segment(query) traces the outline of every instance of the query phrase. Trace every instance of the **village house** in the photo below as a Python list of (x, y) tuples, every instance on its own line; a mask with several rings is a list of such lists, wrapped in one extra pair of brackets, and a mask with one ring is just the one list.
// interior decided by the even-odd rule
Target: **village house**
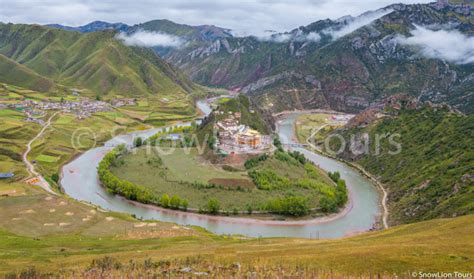
[[(235, 153), (247, 153), (251, 152), (253, 153), (262, 151), (271, 145), (271, 141), (270, 136), (261, 135), (258, 131), (252, 129), (246, 125), (240, 124), (241, 113), (237, 112), (233, 113), (229, 113), (227, 117), (216, 122), (214, 128), (217, 132), (217, 140), (216, 144), (219, 150), (226, 154)], [(222, 115), (222, 113), (217, 110), (216, 115)]]

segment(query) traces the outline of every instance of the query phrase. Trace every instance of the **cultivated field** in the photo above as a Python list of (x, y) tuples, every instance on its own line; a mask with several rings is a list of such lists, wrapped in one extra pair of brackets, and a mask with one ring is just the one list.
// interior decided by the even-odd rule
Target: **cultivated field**
[(315, 134), (314, 138), (316, 142), (324, 139), (325, 135), (326, 135), (335, 128), (341, 124), (335, 124), (330, 118), (331, 114), (304, 114), (297, 117), (295, 128), (298, 141), (304, 144), (309, 137), (322, 126), (327, 125), (323, 128), (317, 133)]

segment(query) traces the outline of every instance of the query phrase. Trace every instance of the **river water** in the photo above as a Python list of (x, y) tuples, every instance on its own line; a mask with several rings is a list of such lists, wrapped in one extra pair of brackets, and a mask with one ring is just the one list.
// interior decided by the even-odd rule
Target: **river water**
[[(113, 149), (117, 144), (124, 143), (131, 145), (135, 137), (147, 138), (161, 130), (157, 129), (135, 132), (115, 137), (107, 142), (101, 147), (94, 148), (84, 153), (63, 167), (61, 184), (66, 194), (77, 200), (87, 202), (107, 210), (128, 213), (147, 220), (156, 220), (186, 225), (200, 226), (216, 234), (237, 234), (255, 237), (290, 237), (313, 238), (335, 238), (371, 229), (379, 217), (381, 210), (379, 203), (379, 195), (373, 183), (350, 167), (336, 160), (325, 157), (302, 148), (292, 148), (303, 154), (326, 171), (339, 171), (345, 180), (351, 196), (351, 203), (341, 215), (328, 218), (300, 221), (270, 221), (242, 218), (204, 215), (163, 209), (158, 207), (141, 205), (108, 193), (102, 188), (98, 179), (97, 166), (106, 153)], [(293, 143), (293, 123), (298, 115), (294, 114), (279, 122), (278, 127), (278, 133), (283, 143)], [(200, 101), (196, 104), (206, 115), (210, 113), (211, 109), (206, 101)], [(189, 125), (188, 122), (181, 125)]]

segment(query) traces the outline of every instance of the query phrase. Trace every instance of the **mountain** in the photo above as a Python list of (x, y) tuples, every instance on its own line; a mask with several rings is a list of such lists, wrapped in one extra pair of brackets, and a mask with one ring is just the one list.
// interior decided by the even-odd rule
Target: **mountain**
[(5, 83), (12, 84), (22, 87), (37, 91), (44, 92), (51, 91), (55, 86), (55, 82), (47, 78), (41, 76), (24, 66), (0, 54), (0, 80)]
[[(340, 135), (346, 140), (346, 145), (339, 157), (358, 164), (377, 177), (384, 185), (388, 191), (388, 201), (390, 216), (389, 221), (393, 224), (408, 223), (443, 217), (452, 217), (474, 213), (474, 115), (467, 116), (454, 112), (446, 107), (430, 107), (415, 105), (417, 101), (410, 101), (404, 100), (391, 100), (392, 106), (398, 108), (373, 111), (365, 111), (354, 119), (343, 129), (337, 130), (333, 133)], [(399, 148), (387, 138), (380, 140), (379, 148), (377, 153), (376, 138), (382, 135), (394, 135), (393, 142), (400, 144)], [(341, 146), (340, 142), (335, 140), (330, 145), (332, 150), (338, 150)], [(368, 152), (363, 152), (366, 140), (369, 141)]]
[[(172, 94), (177, 95), (191, 93), (197, 87), (182, 74), (160, 58), (150, 49), (131, 47), (126, 46), (115, 38), (117, 32), (113, 30), (85, 33), (75, 32), (35, 25), (9, 24), (0, 24), (0, 54), (4, 56), (0, 60), (0, 68), (9, 67), (6, 65), (14, 65), (18, 73), (23, 72), (42, 80), (41, 85), (48, 79), (67, 86), (82, 87), (97, 95), (146, 96), (150, 94)], [(0, 81), (11, 83), (14, 77), (9, 76), (0, 76)], [(29, 82), (32, 84), (19, 84), (25, 87), (37, 90), (37, 83)], [(40, 91), (47, 91), (49, 87), (43, 86)], [(18, 75), (18, 79), (25, 79)]]
[(163, 19), (164, 20), (155, 20), (135, 25), (130, 28), (129, 32), (132, 32), (136, 30), (143, 30), (147, 31), (160, 32), (182, 37), (189, 41), (205, 41), (212, 42), (217, 39), (223, 38), (232, 37), (231, 30), (218, 27), (211, 25), (189, 26), (191, 25), (181, 24), (175, 23), (171, 21)]
[(88, 24), (82, 26), (74, 27), (57, 24), (50, 24), (46, 25), (47, 27), (61, 29), (69, 31), (77, 31), (83, 33), (94, 32), (106, 30), (116, 30), (121, 32), (125, 32), (131, 27), (123, 23), (110, 23), (102, 21), (95, 21)]
[(273, 111), (293, 109), (328, 108), (356, 113), (376, 104), (382, 99), (393, 94), (404, 93), (437, 103), (446, 102), (468, 113), (474, 113), (474, 64), (460, 64), (423, 56), (418, 48), (400, 43), (399, 37), (409, 37), (418, 26), (425, 26), (437, 30), (447, 27), (468, 36), (474, 35), (473, 6), (433, 3), (412, 5), (395, 4), (377, 11), (365, 13), (358, 17), (344, 17), (337, 20), (322, 20), (285, 33), (274, 33), (265, 38), (231, 36), (230, 32), (218, 33), (212, 40), (194, 39), (199, 32), (197, 28), (160, 21), (143, 24), (141, 28), (191, 38), (188, 44), (181, 47), (164, 51), (157, 50), (167, 61), (180, 68), (193, 80), (204, 85), (220, 87), (241, 91), (249, 95), (264, 108)]
[(189, 50), (204, 47), (204, 48), (218, 40), (232, 37), (231, 30), (218, 27), (211, 25), (192, 26), (184, 24), (179, 24), (168, 20), (163, 19), (161, 20), (155, 20), (135, 25), (127, 31), (128, 35), (138, 31), (144, 31), (162, 33), (178, 37), (185, 42), (184, 49), (181, 46), (177, 48), (158, 46), (152, 48), (161, 56), (168, 59), (168, 61), (173, 62), (172, 56), (186, 56)]

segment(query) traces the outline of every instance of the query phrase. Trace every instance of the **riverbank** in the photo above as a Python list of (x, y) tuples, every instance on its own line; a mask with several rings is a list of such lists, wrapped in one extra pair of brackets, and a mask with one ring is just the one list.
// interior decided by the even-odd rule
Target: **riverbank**
[[(312, 151), (316, 152), (324, 156), (337, 160), (346, 164), (354, 168), (366, 177), (370, 179), (376, 186), (377, 184), (378, 189), (382, 196), (381, 203), (382, 208), (383, 206), (383, 212), (381, 222), (384, 228), (387, 229), (389, 226), (388, 222), (389, 214), (389, 210), (387, 205), (388, 193), (383, 185), (375, 176), (371, 174), (367, 171), (361, 166), (357, 164), (332, 155), (323, 151), (313, 144), (310, 139), (317, 133), (322, 129), (329, 124), (325, 124), (317, 129), (317, 130), (306, 139), (306, 144), (310, 145)], [(296, 136), (297, 131), (296, 130), (296, 124), (295, 122), (294, 127), (295, 140), (301, 143)]]
[[(91, 149), (63, 167), (61, 184), (66, 194), (77, 200), (98, 206), (106, 210), (126, 213), (145, 220), (155, 220), (202, 227), (216, 234), (238, 234), (253, 237), (263, 236), (268, 237), (298, 237), (307, 238), (317, 234), (322, 238), (336, 238), (360, 232), (371, 230), (378, 214), (377, 203), (377, 192), (372, 190), (373, 186), (369, 185), (367, 181), (347, 167), (337, 164), (331, 158), (320, 158), (314, 153), (304, 152), (308, 159), (321, 165), (323, 160), (323, 169), (333, 172), (339, 171), (351, 189), (350, 202), (343, 210), (335, 214), (310, 220), (292, 222), (276, 220), (254, 220), (246, 218), (219, 216), (211, 216), (165, 209), (144, 205), (140, 205), (117, 196), (112, 195), (102, 188), (98, 182), (97, 166), (104, 155), (119, 143), (132, 143), (134, 138), (139, 136), (145, 138), (155, 133), (158, 129), (152, 131), (141, 131), (116, 137), (106, 142), (104, 146)], [(286, 133), (291, 134), (291, 120), (286, 123), (281, 136)], [(206, 101), (202, 102), (198, 106), (207, 105)], [(206, 107), (203, 111), (210, 110)]]

